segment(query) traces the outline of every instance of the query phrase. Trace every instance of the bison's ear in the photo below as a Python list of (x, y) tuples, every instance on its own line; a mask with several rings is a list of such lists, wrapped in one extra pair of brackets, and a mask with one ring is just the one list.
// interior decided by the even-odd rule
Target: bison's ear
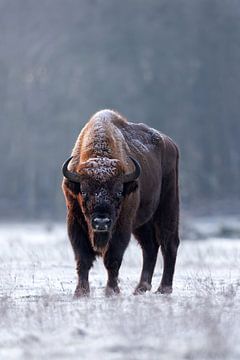
[(126, 196), (133, 192), (137, 190), (138, 186), (138, 182), (134, 180), (135, 181), (129, 181), (131, 182), (124, 183), (123, 194), (125, 196)]
[(78, 195), (80, 191), (80, 184), (76, 183), (70, 181), (65, 179), (64, 181), (64, 185), (66, 186), (69, 191), (75, 195)]

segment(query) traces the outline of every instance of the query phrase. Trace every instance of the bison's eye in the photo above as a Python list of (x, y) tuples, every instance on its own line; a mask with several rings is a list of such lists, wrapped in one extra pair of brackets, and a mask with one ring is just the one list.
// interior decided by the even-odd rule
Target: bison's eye
[(87, 193), (83, 191), (81, 191), (81, 194), (84, 200), (85, 199), (87, 198)]
[(122, 191), (118, 191), (116, 194), (118, 198), (121, 198), (123, 194), (123, 192)]

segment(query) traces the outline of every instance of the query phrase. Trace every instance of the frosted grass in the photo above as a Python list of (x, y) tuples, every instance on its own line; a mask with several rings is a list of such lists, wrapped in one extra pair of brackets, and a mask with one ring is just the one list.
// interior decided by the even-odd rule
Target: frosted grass
[(100, 258), (96, 263), (90, 274), (91, 294), (89, 298), (73, 300), (72, 296), (76, 283), (75, 267), (72, 251), (66, 235), (65, 224), (1, 224), (0, 232), (0, 359), (158, 359), (200, 359), (240, 359), (239, 327), (240, 318), (240, 241), (223, 238), (210, 237), (203, 241), (182, 241), (179, 251), (175, 277), (174, 290), (172, 296), (153, 294), (159, 284), (162, 266), (160, 255), (153, 280), (153, 290), (145, 295), (133, 296), (132, 293), (139, 279), (141, 267), (141, 250), (133, 239), (126, 253), (120, 275), (121, 295), (110, 298), (104, 296), (106, 273)]

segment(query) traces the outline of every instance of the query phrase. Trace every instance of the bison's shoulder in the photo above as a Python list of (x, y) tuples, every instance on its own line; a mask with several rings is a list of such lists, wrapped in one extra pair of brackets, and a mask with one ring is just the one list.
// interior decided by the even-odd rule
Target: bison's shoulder
[(164, 135), (158, 131), (142, 123), (137, 124), (128, 122), (122, 129), (122, 131), (127, 142), (130, 148), (135, 148), (142, 153), (152, 151), (160, 151), (164, 144)]
[(163, 173), (167, 174), (176, 168), (179, 156), (179, 151), (177, 146), (175, 142), (168, 136), (153, 128), (141, 123), (137, 124), (133, 123), (128, 123), (124, 128), (124, 136), (127, 142), (129, 147), (140, 160), (141, 158), (154, 165), (161, 163), (163, 167), (162, 169)]

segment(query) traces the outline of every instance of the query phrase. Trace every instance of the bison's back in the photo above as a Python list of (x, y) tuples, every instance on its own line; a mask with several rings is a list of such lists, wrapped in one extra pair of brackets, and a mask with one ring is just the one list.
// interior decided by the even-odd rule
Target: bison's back
[(154, 172), (155, 174), (160, 170), (167, 173), (175, 169), (177, 160), (179, 155), (178, 148), (174, 141), (168, 136), (164, 134), (159, 131), (141, 123), (137, 124), (135, 123), (127, 122), (118, 126), (121, 131), (126, 142), (130, 150), (131, 154), (139, 160), (143, 166), (147, 166), (147, 171)]
[(171, 139), (158, 131), (144, 124), (138, 124), (129, 122), (117, 112), (110, 110), (102, 110), (93, 115), (81, 132), (74, 147), (72, 154), (81, 163), (92, 157), (103, 157), (116, 158), (126, 164), (126, 171), (131, 171), (131, 162), (129, 162), (129, 155), (136, 158), (140, 162), (142, 169), (142, 174), (141, 178), (150, 177), (153, 172), (155, 175), (155, 181), (159, 182), (161, 180), (162, 168), (166, 168), (163, 163), (166, 159), (168, 163), (168, 168), (174, 165), (174, 160), (176, 157), (177, 150), (176, 146)]
[(163, 179), (168, 177), (169, 173), (177, 173), (178, 153), (178, 148), (171, 138), (144, 124), (124, 123), (121, 130), (129, 149), (129, 154), (138, 160), (141, 165), (142, 170), (139, 180), (140, 196), (139, 207), (136, 214), (135, 227), (139, 226), (149, 220), (156, 211), (160, 201)]

